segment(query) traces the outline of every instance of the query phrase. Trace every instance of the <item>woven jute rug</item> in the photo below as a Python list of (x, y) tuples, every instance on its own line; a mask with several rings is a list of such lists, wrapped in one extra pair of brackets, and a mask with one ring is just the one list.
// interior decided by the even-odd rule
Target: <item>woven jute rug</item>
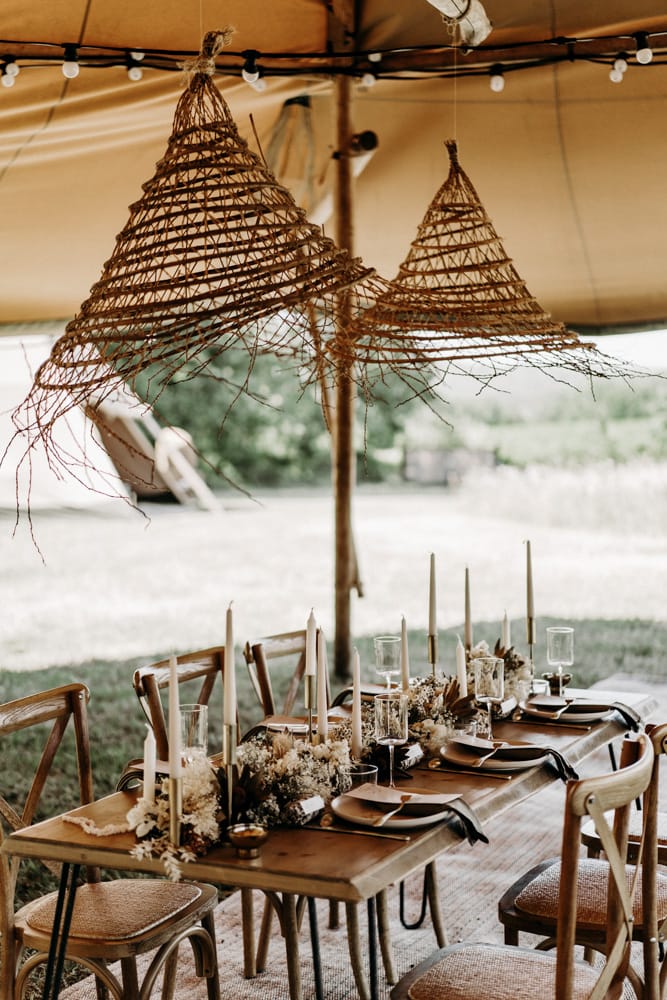
[[(451, 944), (461, 940), (503, 942), (503, 932), (497, 917), (497, 903), (504, 890), (523, 872), (541, 860), (559, 854), (565, 785), (557, 782), (484, 826), (490, 843), (471, 846), (464, 842), (438, 859), (438, 875), (441, 900)], [(266, 971), (251, 980), (243, 979), (243, 962), (240, 896), (236, 892), (217, 906), (216, 923), (222, 997), (237, 1000), (289, 1000), (284, 945), (275, 920)], [(350, 968), (343, 908), (340, 928), (331, 931), (328, 926), (328, 903), (318, 902), (318, 924), (324, 1000), (351, 1000), (358, 996)], [(402, 925), (399, 915), (399, 889), (396, 885), (388, 891), (396, 971), (401, 976), (438, 947), (427, 915), (421, 928), (409, 930)], [(175, 1000), (195, 1000), (206, 997), (206, 982), (196, 978), (190, 951), (182, 946)], [(300, 950), (303, 1000), (315, 1000), (311, 944), (307, 919), (303, 921)], [(405, 916), (408, 923), (414, 920), (421, 908), (422, 878), (418, 872), (405, 883)], [(588, 757), (578, 768), (582, 777), (608, 770), (610, 761), (605, 748)], [(61, 994), (69, 1000), (95, 1000), (93, 979), (87, 979)], [(667, 687), (648, 685), (660, 705), (651, 717), (654, 722), (667, 719)], [(599, 686), (620, 692), (638, 687), (638, 679), (615, 676)], [(380, 1000), (388, 1000), (391, 987), (386, 982), (378, 954)], [(343, 868), (350, 839), (341, 835), (340, 862)], [(360, 908), (360, 920), (363, 938), (366, 943), (366, 909)], [(262, 894), (256, 894), (256, 915), (258, 925), (262, 910)], [(520, 942), (529, 946), (537, 941), (526, 935)]]

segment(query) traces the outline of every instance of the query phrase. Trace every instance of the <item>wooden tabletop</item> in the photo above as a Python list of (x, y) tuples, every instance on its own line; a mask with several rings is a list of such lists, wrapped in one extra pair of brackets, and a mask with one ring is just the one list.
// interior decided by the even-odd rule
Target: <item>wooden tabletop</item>
[[(220, 884), (356, 902), (368, 899), (395, 881), (401, 880), (462, 840), (448, 822), (406, 830), (402, 839), (364, 828), (357, 833), (343, 832), (337, 828), (354, 829), (337, 818), (333, 827), (273, 828), (257, 859), (241, 860), (230, 845), (218, 846), (183, 867), (183, 876)], [(136, 842), (133, 832), (101, 837), (85, 833), (81, 827), (58, 816), (13, 833), (3, 842), (2, 852), (13, 855), (92, 865), (121, 870), (164, 873), (159, 858), (136, 859), (129, 852)], [(457, 792), (473, 809), (483, 824), (557, 779), (555, 771), (546, 764), (502, 778), (488, 773), (462, 774), (440, 769), (412, 768), (400, 783), (409, 791)], [(616, 712), (606, 720), (585, 726), (500, 721), (494, 728), (497, 738), (533, 743), (558, 750), (575, 766), (586, 756), (622, 734), (626, 727)], [(123, 822), (137, 792), (118, 792), (68, 814), (89, 817), (99, 828)], [(595, 691), (595, 700), (622, 701), (645, 717), (656, 707), (651, 695)]]

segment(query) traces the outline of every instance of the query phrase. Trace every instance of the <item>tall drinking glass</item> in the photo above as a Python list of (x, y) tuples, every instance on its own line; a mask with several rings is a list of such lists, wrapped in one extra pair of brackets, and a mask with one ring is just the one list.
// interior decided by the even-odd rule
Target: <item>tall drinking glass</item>
[(406, 744), (408, 736), (408, 698), (404, 693), (396, 691), (388, 694), (377, 695), (374, 701), (375, 713), (375, 736), (378, 743), (388, 747), (389, 755), (389, 787), (395, 787), (394, 780), (394, 750), (396, 746)]
[(181, 728), (181, 741), (183, 758), (187, 763), (198, 757), (206, 757), (208, 746), (208, 707), (204, 704), (185, 704), (180, 706)]
[(559, 696), (563, 697), (563, 667), (572, 667), (574, 660), (574, 628), (565, 626), (552, 626), (546, 628), (547, 642), (547, 661), (549, 666), (556, 669), (559, 679)]
[(474, 669), (475, 697), (476, 701), (486, 705), (488, 718), (488, 737), (490, 741), (493, 737), (492, 728), (492, 717), (493, 705), (501, 703), (504, 696), (504, 660), (496, 657), (474, 657), (472, 661)]
[(391, 687), (391, 678), (400, 674), (401, 668), (401, 637), (393, 635), (382, 635), (374, 638), (376, 672), (385, 678), (388, 692)]

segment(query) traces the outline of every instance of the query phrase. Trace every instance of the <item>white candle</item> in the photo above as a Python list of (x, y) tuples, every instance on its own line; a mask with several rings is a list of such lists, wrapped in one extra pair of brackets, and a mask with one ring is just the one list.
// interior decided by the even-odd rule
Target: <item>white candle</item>
[(313, 677), (316, 673), (316, 660), (317, 656), (316, 651), (317, 625), (312, 608), (307, 621), (306, 636), (305, 665), (305, 674)]
[(534, 602), (531, 553), (531, 543), (529, 539), (526, 544), (527, 574), (527, 617), (529, 620), (534, 618)]
[(224, 668), (224, 688), (223, 721), (225, 725), (235, 725), (237, 708), (236, 701), (236, 687), (232, 607), (230, 603), (226, 613), (226, 634)]
[(168, 725), (169, 747), (169, 774), (171, 778), (177, 778), (182, 776), (181, 740), (181, 727), (178, 683), (177, 660), (176, 656), (172, 654), (169, 659), (169, 708)]
[(352, 701), (351, 736), (350, 752), (353, 759), (357, 760), (361, 759), (362, 743), (361, 696), (360, 663), (358, 651), (355, 646), (353, 656), (353, 697)]
[(511, 645), (510, 625), (506, 611), (505, 610), (501, 628), (501, 646), (505, 651), (509, 649)]
[(465, 569), (465, 589), (464, 600), (465, 610), (464, 633), (464, 644), (466, 649), (469, 650), (472, 648), (473, 641), (471, 615), (470, 598), (470, 589), (469, 570), (467, 566)]
[(436, 594), (436, 582), (435, 559), (435, 555), (431, 552), (430, 559), (429, 599), (429, 635), (437, 635)]
[(410, 670), (408, 641), (406, 620), (403, 615), (401, 623), (401, 667), (402, 689), (405, 693), (409, 690)]
[(457, 637), (456, 656), (456, 668), (460, 697), (466, 697), (468, 692), (467, 681), (466, 654), (465, 649), (461, 641), (460, 637)]
[(143, 799), (146, 804), (153, 804), (155, 800), (156, 756), (156, 743), (153, 730), (150, 726), (147, 726), (147, 734), (144, 741), (143, 784)]
[(327, 711), (328, 707), (327, 686), (328, 665), (327, 660), (326, 643), (324, 634), (321, 629), (317, 638), (317, 712), (318, 734), (322, 742), (328, 739), (328, 726)]

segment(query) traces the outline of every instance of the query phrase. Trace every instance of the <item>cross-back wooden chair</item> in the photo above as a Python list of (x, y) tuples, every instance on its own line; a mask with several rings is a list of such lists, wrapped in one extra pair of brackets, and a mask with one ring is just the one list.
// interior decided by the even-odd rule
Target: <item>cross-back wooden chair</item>
[[(292, 715), (305, 671), (306, 637), (306, 628), (295, 631), (271, 635), (246, 642), (244, 649), (244, 655), (252, 685), (262, 708), (265, 717), (275, 715), (278, 711), (271, 678), (272, 671), (289, 656), (294, 662), (294, 668), (288, 684), (283, 704), (280, 709), (280, 714), (287, 716)], [(330, 701), (327, 676), (327, 705)], [(317, 630), (318, 641), (321, 633)]]
[[(194, 950), (197, 974), (207, 978), (208, 1000), (220, 1000), (213, 914), (218, 890), (206, 884), (150, 879), (122, 879), (100, 882), (97, 870), (88, 870), (86, 883), (77, 889), (65, 956), (95, 975), (99, 991), (109, 990), (117, 1000), (146, 1000), (160, 972), (164, 970), (162, 997), (173, 997), (178, 945), (187, 937)], [(25, 789), (19, 794), (13, 774), (10, 791), (0, 797), (0, 842), (4, 833), (30, 825), (41, 817), (43, 789), (58, 778), (58, 766), (70, 749), (66, 734), (73, 731), (78, 777), (78, 800), (71, 806), (93, 802), (93, 784), (87, 712), (88, 690), (83, 684), (74, 683), (34, 694), (0, 706), (0, 740), (5, 745), (29, 728), (38, 727), (45, 737), (33, 777), (26, 768)], [(21, 999), (34, 969), (47, 962), (57, 893), (49, 893), (23, 905), (14, 914), (14, 901), (21, 868), (20, 859), (0, 855), (0, 971), (3, 1000)], [(140, 987), (135, 957), (151, 951), (155, 951)], [(112, 973), (106, 963), (120, 960), (121, 978)], [(35, 953), (23, 962), (26, 949)]]
[[(558, 915), (555, 952), (503, 944), (461, 943), (439, 951), (403, 977), (391, 992), (392, 1000), (500, 1000), (590, 1000), (611, 1000), (621, 997), (628, 970), (639, 881), (628, 885), (624, 863), (629, 816), (635, 799), (644, 795), (650, 785), (654, 766), (654, 751), (649, 737), (645, 733), (624, 740), (620, 770), (569, 782), (566, 789), (561, 857), (557, 884)], [(581, 821), (591, 818), (594, 822), (610, 859), (606, 874), (608, 879), (605, 907), (605, 951), (601, 961), (594, 966), (575, 960), (577, 921), (581, 906), (578, 875), (583, 858), (581, 848)], [(609, 825), (605, 812), (614, 811), (613, 827)]]
[[(667, 876), (658, 872), (658, 797), (660, 762), (667, 749), (667, 724), (647, 728), (654, 754), (653, 771), (650, 784), (640, 802), (641, 809), (633, 809), (628, 818), (626, 857), (628, 880), (635, 876), (633, 865), (640, 864), (642, 882), (638, 894), (638, 905), (633, 927), (633, 938), (644, 943), (644, 986), (633, 968), (629, 969), (629, 977), (637, 994), (655, 1000), (659, 997), (657, 947), (667, 929)], [(558, 858), (549, 858), (523, 874), (503, 895), (499, 903), (499, 917), (504, 926), (506, 944), (518, 944), (521, 931), (537, 935), (543, 939), (537, 947), (549, 948), (554, 939), (558, 918), (557, 900), (555, 895), (560, 873)], [(582, 844), (588, 848), (587, 859), (580, 865), (578, 876), (579, 915), (576, 928), (576, 940), (587, 948), (587, 955), (606, 948), (605, 926), (606, 916), (604, 893), (599, 890), (608, 881), (609, 861), (600, 857), (604, 850), (604, 842), (595, 824), (590, 821), (582, 826)], [(642, 890), (644, 871), (651, 882), (647, 897)], [(660, 972), (662, 983), (667, 969), (663, 966)], [(599, 848), (592, 854), (591, 845), (594, 841)]]
[[(134, 673), (133, 680), (134, 689), (148, 722), (152, 726), (155, 737), (157, 757), (165, 762), (168, 758), (168, 728), (163, 698), (169, 686), (170, 672), (169, 659), (164, 659), (138, 668)], [(197, 695), (191, 699), (192, 703), (208, 704), (218, 678), (220, 678), (220, 714), (222, 718), (222, 682), (224, 675), (224, 647), (213, 647), (205, 649), (179, 654), (176, 658), (179, 685), (191, 681), (201, 680), (201, 686)]]

